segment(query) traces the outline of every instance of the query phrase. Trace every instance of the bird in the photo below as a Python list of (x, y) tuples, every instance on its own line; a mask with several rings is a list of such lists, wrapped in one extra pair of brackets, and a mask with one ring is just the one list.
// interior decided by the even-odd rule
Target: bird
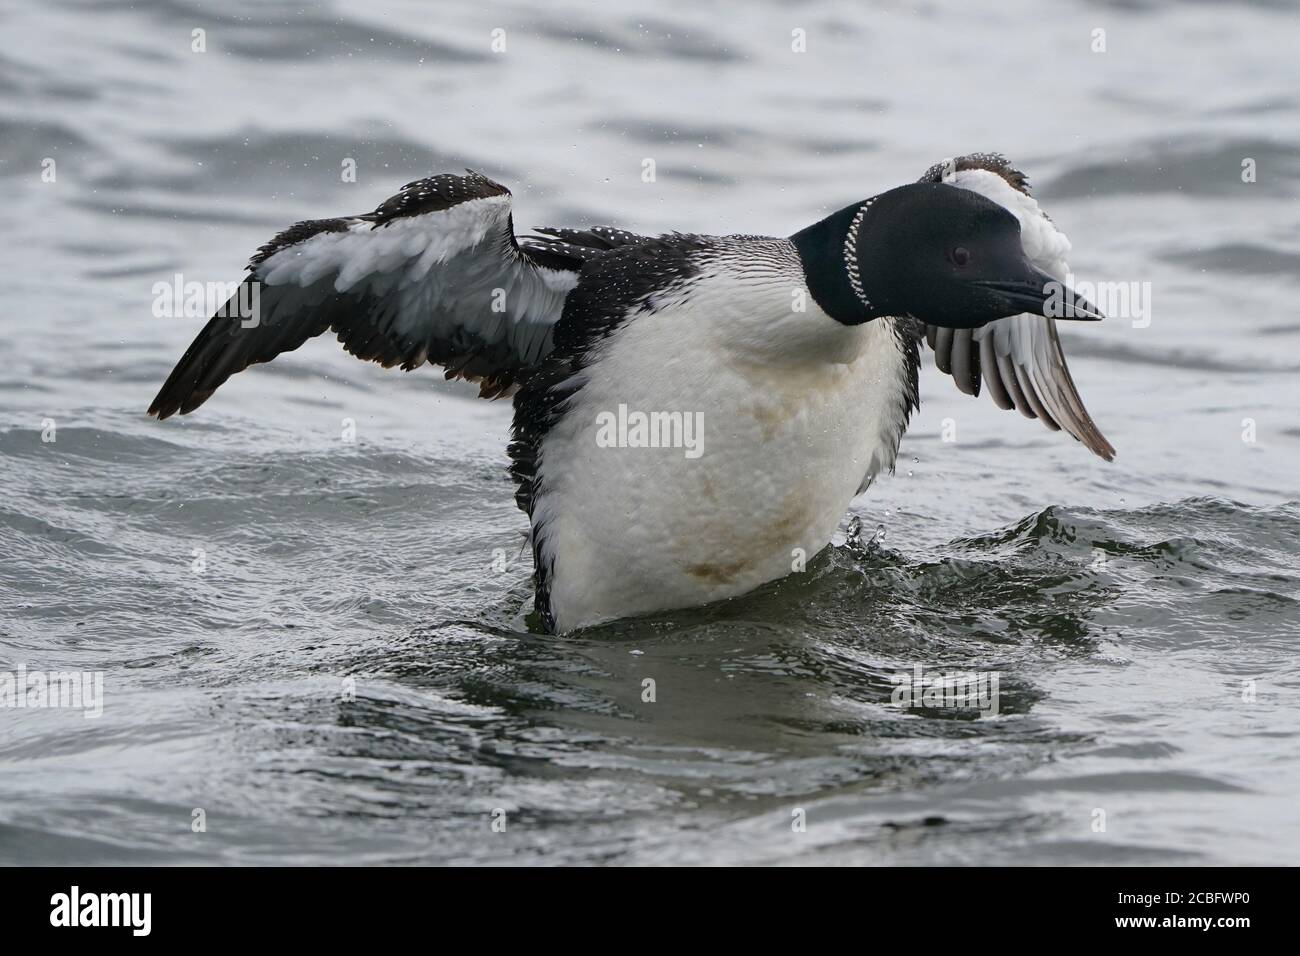
[[(368, 214), (298, 222), (257, 249), (235, 295), (198, 333), (147, 409), (160, 420), (200, 408), (230, 376), (330, 331), (352, 356), (408, 371), (430, 364), (478, 386), (480, 397), (513, 399), (508, 455), (516, 502), (529, 520), (536, 621), (545, 633), (563, 634), (602, 623), (733, 599), (796, 571), (831, 544), (851, 501), (894, 464), (911, 413), (919, 408), (918, 377), (923, 346), (959, 390), (1066, 432), (1103, 460), (1115, 454), (1082, 403), (1057, 335), (1057, 319), (1099, 320), (1101, 312), (1067, 285), (1068, 240), (1031, 195), (1027, 178), (999, 153), (974, 153), (937, 162), (921, 178), (848, 205), (789, 237), (680, 233), (640, 235), (613, 227), (546, 228), (515, 234), (510, 189), (481, 173), (440, 174), (408, 184)], [(235, 302), (256, 304), (255, 315), (242, 314)]]

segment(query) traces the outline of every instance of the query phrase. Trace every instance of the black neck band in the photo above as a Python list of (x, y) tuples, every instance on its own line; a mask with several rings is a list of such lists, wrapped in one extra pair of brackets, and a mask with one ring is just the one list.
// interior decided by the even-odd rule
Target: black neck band
[[(810, 293), (820, 308), (837, 321), (847, 325), (857, 325), (876, 317), (876, 313), (868, 308), (853, 287), (846, 262), (845, 244), (854, 221), (864, 205), (864, 201), (847, 207), (791, 236), (791, 240), (799, 254)], [(849, 253), (856, 256), (856, 248)]]

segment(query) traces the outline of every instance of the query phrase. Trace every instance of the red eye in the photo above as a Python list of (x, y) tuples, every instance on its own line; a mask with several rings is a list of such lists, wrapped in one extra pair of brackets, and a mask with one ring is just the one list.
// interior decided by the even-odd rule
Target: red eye
[(955, 247), (951, 253), (951, 258), (954, 264), (960, 267), (966, 266), (970, 260), (970, 252), (964, 247)]

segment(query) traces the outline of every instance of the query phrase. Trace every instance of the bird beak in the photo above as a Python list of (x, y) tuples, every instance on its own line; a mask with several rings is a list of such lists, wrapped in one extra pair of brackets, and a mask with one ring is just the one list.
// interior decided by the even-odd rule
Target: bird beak
[(1026, 312), (1051, 318), (1087, 321), (1099, 321), (1105, 317), (1100, 310), (1062, 282), (1025, 262), (1025, 278), (1010, 280), (976, 280), (975, 284), (990, 291), (1005, 303), (1009, 314)]

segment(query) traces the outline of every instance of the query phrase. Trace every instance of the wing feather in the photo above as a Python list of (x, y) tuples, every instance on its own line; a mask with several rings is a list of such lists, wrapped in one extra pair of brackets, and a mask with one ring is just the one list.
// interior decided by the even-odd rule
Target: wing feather
[(444, 174), (410, 183), (368, 215), (296, 223), (259, 248), (236, 295), (199, 333), (156, 396), (148, 412), (163, 418), (197, 409), (234, 373), (300, 347), (308, 339), (332, 330), (346, 351), (362, 359), (410, 370), (429, 362), (444, 366), (447, 376), (477, 381), (485, 398), (505, 394), (525, 378), (552, 348), (552, 335), (568, 292), (576, 285), (582, 259), (558, 249), (537, 256), (522, 248), (514, 236), (509, 189), (472, 171), (466, 176)]
[[(974, 330), (951, 330), (927, 326), (925, 335), (940, 371), (951, 376), (961, 392), (979, 396), (982, 383), (997, 407), (1016, 410), (1028, 418), (1037, 418), (1051, 430), (1065, 430), (1100, 457), (1110, 461), (1116, 453), (1087, 412), (1066, 362), (1054, 319), (1024, 314), (1001, 319)], [(998, 154), (975, 154), (934, 166), (921, 179), (972, 189), (1008, 208), (1020, 220), (1022, 241), (1027, 255), (1034, 264), (1063, 282), (1066, 278), (1066, 259), (1071, 245), (1028, 193), (1027, 179)]]

